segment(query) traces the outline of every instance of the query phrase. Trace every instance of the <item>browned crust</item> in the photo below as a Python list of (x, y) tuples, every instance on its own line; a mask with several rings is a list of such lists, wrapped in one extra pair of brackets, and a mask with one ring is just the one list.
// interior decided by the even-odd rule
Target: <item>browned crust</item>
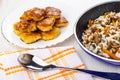
[(59, 18), (61, 15), (61, 10), (57, 8), (51, 7), (46, 7), (46, 16), (48, 17), (52, 17)]
[(38, 22), (37, 24), (37, 28), (42, 31), (50, 31), (52, 28), (55, 22), (55, 18), (45, 18), (47, 19), (43, 19), (43, 20)]

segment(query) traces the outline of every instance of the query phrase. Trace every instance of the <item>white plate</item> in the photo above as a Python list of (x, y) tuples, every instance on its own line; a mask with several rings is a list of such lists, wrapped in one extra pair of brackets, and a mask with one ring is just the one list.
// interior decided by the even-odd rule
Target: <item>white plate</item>
[[(55, 1), (51, 0), (39, 0), (41, 1), (36, 1), (29, 3), (24, 6), (22, 6), (16, 9), (15, 11), (11, 12), (12, 13), (8, 15), (3, 22), (2, 26), (1, 30), (2, 28), (2, 33), (3, 35), (7, 40), (8, 41), (11, 43), (20, 47), (27, 48), (42, 48), (54, 45), (61, 42), (70, 37), (73, 33), (73, 28), (75, 25), (76, 19), (75, 21), (74, 15), (75, 17), (74, 13), (73, 9), (74, 10), (71, 6), (71, 5), (68, 4), (68, 1), (66, 4), (66, 2), (54, 0)], [(20, 40), (19, 36), (16, 35), (13, 31), (13, 24), (18, 21), (19, 21), (20, 16), (24, 13), (23, 12), (34, 7), (37, 7), (44, 8), (48, 6), (50, 6), (58, 8), (62, 11), (62, 15), (67, 18), (68, 22), (69, 20), (69, 25), (66, 27), (61, 28), (61, 34), (56, 38), (52, 40), (46, 41), (40, 40), (34, 43), (30, 44), (26, 44), (22, 41)]]

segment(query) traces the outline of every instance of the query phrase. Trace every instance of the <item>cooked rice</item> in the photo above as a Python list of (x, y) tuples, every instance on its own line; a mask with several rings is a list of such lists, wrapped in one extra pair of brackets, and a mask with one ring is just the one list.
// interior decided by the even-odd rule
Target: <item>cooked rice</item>
[(82, 37), (83, 41), (84, 42), (82, 42), (85, 47), (89, 50), (98, 55), (108, 58), (110, 58), (110, 56), (103, 52), (102, 49), (102, 48), (106, 48), (108, 50), (112, 53), (113, 53), (118, 57), (120, 58), (120, 53), (116, 52), (120, 49), (120, 12), (116, 13), (117, 12), (107, 12), (103, 15), (102, 15), (96, 19), (94, 20), (89, 20), (88, 23), (88, 27), (84, 32)]

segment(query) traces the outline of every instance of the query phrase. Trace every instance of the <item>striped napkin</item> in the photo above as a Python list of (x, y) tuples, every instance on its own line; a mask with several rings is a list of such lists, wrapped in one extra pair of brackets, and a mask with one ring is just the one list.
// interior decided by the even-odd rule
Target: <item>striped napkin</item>
[(75, 47), (69, 46), (65, 47), (57, 47), (41, 49), (27, 50), (20, 50), (9, 52), (1, 52), (0, 55), (0, 80), (93, 80), (91, 76), (91, 75), (81, 72), (78, 72), (61, 69), (53, 70), (41, 72), (33, 72), (21, 66), (17, 60), (17, 58), (20, 54), (27, 53), (32, 54), (37, 56), (44, 61), (49, 64), (54, 64), (60, 66), (72, 67), (77, 68), (86, 69), (85, 65), (82, 63), (74, 48)]

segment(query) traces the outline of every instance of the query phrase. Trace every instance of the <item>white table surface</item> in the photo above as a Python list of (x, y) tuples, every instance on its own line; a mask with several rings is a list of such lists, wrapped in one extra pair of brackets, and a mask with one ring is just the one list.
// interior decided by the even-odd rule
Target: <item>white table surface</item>
[[(114, 66), (98, 61), (95, 59), (94, 59), (88, 55), (83, 52), (76, 41), (74, 35), (72, 35), (72, 36), (63, 42), (56, 45), (54, 45), (58, 47), (60, 46), (64, 46), (73, 45), (76, 49), (79, 54), (80, 57), (87, 67), (88, 69), (95, 70), (103, 71), (116, 72), (120, 72), (120, 67), (118, 66)], [(11, 12), (18, 7), (23, 6), (21, 5), (26, 3), (24, 2), (30, 1), (32, 0), (0, 0), (0, 24), (1, 22), (0, 27), (2, 23), (2, 22), (5, 17), (5, 16), (9, 15), (10, 11)], [(106, 1), (111, 1), (109, 0), (67, 0), (71, 6), (74, 6), (76, 10), (75, 14), (76, 16), (76, 22), (77, 20), (77, 19), (80, 15), (81, 14), (86, 10), (91, 7), (95, 5)], [(0, 51), (11, 51), (21, 49), (24, 49), (17, 46), (13, 45), (9, 43), (3, 38), (2, 34), (0, 34)], [(95, 77), (95, 80), (105, 80), (103, 79), (98, 78), (96, 79)]]

